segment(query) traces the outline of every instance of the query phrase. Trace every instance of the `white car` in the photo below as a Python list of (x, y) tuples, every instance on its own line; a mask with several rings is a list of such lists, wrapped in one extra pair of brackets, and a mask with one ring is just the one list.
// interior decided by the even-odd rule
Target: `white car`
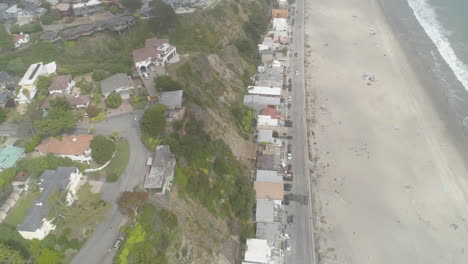
[(124, 240), (124, 237), (121, 237), (117, 239), (114, 243), (113, 248), (115, 249), (119, 249), (121, 245)]
[(288, 98), (289, 103), (290, 102), (292, 101), (292, 97), (290, 95)]
[(286, 240), (286, 249), (287, 251), (291, 251), (290, 242), (289, 240)]
[(292, 160), (292, 154), (290, 153), (289, 152), (287, 156), (288, 160)]
[(299, 75), (299, 71), (296, 71), (296, 75)]
[(144, 71), (143, 76), (145, 80), (149, 80), (149, 76), (147, 72), (145, 72)]

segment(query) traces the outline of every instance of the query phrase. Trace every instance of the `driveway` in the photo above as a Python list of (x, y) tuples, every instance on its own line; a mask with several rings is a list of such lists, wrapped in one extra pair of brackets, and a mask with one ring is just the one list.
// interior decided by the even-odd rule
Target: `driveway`
[(114, 131), (118, 131), (120, 135), (128, 140), (130, 145), (130, 159), (127, 167), (116, 183), (104, 183), (101, 190), (102, 198), (112, 206), (106, 220), (98, 224), (92, 235), (80, 251), (74, 258), (71, 263), (82, 264), (100, 264), (111, 263), (115, 255), (116, 251), (112, 249), (114, 241), (119, 237), (119, 229), (126, 219), (118, 210), (117, 201), (122, 191), (131, 191), (144, 180), (146, 162), (149, 152), (139, 139), (139, 121), (143, 111), (137, 111), (132, 114), (126, 113), (110, 117), (100, 123), (82, 124), (76, 129), (75, 133), (87, 133), (90, 128), (95, 128), (95, 134), (110, 134)]

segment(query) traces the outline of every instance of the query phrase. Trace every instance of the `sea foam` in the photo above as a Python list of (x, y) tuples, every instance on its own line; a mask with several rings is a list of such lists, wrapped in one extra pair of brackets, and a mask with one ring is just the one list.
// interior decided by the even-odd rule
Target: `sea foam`
[(449, 39), (447, 38), (448, 32), (443, 27), (437, 19), (437, 15), (433, 7), (431, 7), (427, 0), (408, 0), (409, 7), (411, 7), (416, 18), (427, 34), (436, 46), (439, 52), (454, 73), (456, 77), (468, 92), (468, 67), (456, 56), (455, 52), (451, 46)]

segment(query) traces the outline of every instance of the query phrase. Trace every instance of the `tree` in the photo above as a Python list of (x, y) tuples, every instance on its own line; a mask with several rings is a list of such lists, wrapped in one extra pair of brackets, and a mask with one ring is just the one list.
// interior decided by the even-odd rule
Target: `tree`
[(107, 78), (111, 75), (108, 71), (102, 69), (98, 69), (94, 71), (93, 71), (92, 75), (92, 79), (95, 81), (99, 81), (103, 80)]
[(151, 11), (152, 17), (150, 20), (150, 24), (152, 29), (154, 33), (161, 35), (167, 34), (177, 23), (177, 18), (175, 12), (171, 6), (166, 4), (160, 0), (154, 0), (149, 4), (152, 7)]
[(172, 79), (171, 77), (167, 76), (159, 76), (154, 78), (154, 81), (156, 85), (156, 89), (159, 91), (172, 91), (181, 90), (183, 89), (182, 84)]
[(99, 106), (92, 104), (94, 105), (89, 105), (86, 110), (86, 114), (87, 113), (89, 118), (93, 118), (97, 116), (98, 116), (98, 114), (103, 110), (98, 107)]
[(40, 255), (37, 259), (35, 263), (38, 264), (57, 264), (61, 263), (61, 257), (59, 253), (51, 249), (47, 248), (43, 248)]
[(132, 12), (133, 12), (141, 8), (142, 4), (142, 0), (122, 0), (120, 3), (127, 9)]
[(70, 110), (64, 110), (57, 107), (53, 107), (48, 110), (48, 115), (45, 119), (39, 120), (34, 121), (34, 128), (36, 129), (37, 133), (43, 136), (56, 136), (68, 132), (72, 130), (76, 127), (76, 123), (75, 118)]
[(118, 204), (119, 204), (119, 208), (123, 214), (130, 216), (136, 216), (138, 212), (139, 209), (144, 207), (147, 203), (148, 199), (148, 192), (124, 192), (119, 199)]
[(40, 19), (41, 23), (45, 25), (49, 25), (56, 21), (61, 19), (61, 16), (59, 11), (55, 9), (48, 10), (45, 14), (41, 15)]
[(4, 122), (6, 119), (6, 114), (3, 108), (1, 106), (0, 109), (0, 124)]
[(57, 97), (59, 98), (52, 99), (50, 102), (51, 107), (55, 108), (53, 109), (58, 109), (64, 111), (70, 110), (70, 105), (66, 98), (64, 97)]
[(13, 47), (12, 37), (6, 30), (6, 29), (3, 24), (1, 25), (0, 26), (0, 51), (5, 50), (13, 49), (14, 45)]
[(112, 92), (107, 96), (105, 100), (106, 106), (107, 106), (114, 109), (118, 108), (120, 106), (122, 102), (122, 98), (120, 94), (116, 92)]
[(22, 58), (18, 56), (18, 57), (11, 59), (13, 60), (8, 61), (8, 63), (6, 67), (6, 69), (8, 72), (12, 72), (16, 74), (21, 74), (25, 72), (26, 72), (28, 65), (24, 62)]
[(104, 164), (110, 160), (115, 150), (115, 142), (101, 135), (99, 135), (94, 137), (90, 144), (91, 150), (91, 155), (94, 161), (98, 163), (99, 164)]
[(40, 94), (48, 95), (48, 87), (51, 85), (52, 81), (52, 77), (50, 76), (39, 76), (37, 80), (36, 86)]
[(27, 262), (26, 261), (20, 252), (7, 246), (2, 243), (0, 243), (0, 263), (11, 264), (24, 264)]
[(166, 120), (164, 116), (165, 106), (160, 104), (156, 104), (146, 110), (143, 115), (140, 121), (140, 126), (143, 133), (153, 138), (157, 138), (163, 132), (166, 127)]

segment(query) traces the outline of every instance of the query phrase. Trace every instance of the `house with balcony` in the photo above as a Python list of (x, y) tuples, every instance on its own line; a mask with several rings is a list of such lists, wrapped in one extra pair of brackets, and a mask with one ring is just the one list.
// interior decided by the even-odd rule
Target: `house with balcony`
[(20, 81), (18, 85), (21, 87), (19, 92), (16, 97), (15, 101), (21, 104), (25, 104), (30, 102), (37, 92), (37, 88), (36, 86), (37, 80), (39, 76), (46, 76), (52, 74), (56, 72), (57, 66), (54, 61), (48, 64), (44, 64), (41, 62), (37, 62), (39, 63), (32, 64), (28, 69)]
[(71, 94), (71, 90), (75, 84), (75, 83), (72, 78), (71, 75), (60, 75), (58, 76), (54, 76), (50, 85), (48, 88), (49, 94), (60, 93), (67, 95)]

